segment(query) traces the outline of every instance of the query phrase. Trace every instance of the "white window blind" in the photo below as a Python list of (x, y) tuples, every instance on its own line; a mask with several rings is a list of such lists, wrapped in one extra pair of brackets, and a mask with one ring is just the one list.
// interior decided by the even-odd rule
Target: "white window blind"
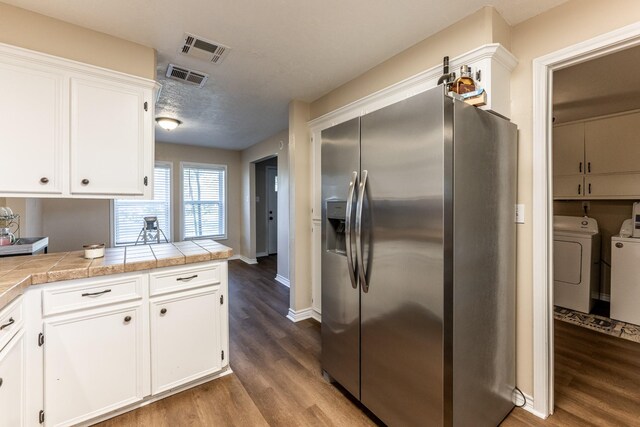
[(208, 237), (222, 239), (226, 238), (226, 167), (217, 165), (183, 164), (182, 172), (183, 184), (183, 237), (186, 239), (202, 237)]
[[(171, 168), (169, 164), (157, 164), (154, 169), (154, 200), (114, 200), (114, 244), (118, 246), (135, 244), (138, 237), (143, 226), (143, 218), (146, 216), (157, 216), (159, 227), (167, 238), (171, 240)], [(164, 241), (162, 235), (160, 241)]]

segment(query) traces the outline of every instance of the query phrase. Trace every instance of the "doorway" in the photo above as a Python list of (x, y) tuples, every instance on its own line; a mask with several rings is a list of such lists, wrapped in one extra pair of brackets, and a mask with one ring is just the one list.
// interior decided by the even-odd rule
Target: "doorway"
[(255, 219), (256, 241), (256, 257), (258, 258), (277, 254), (278, 230), (278, 205), (277, 201), (278, 185), (278, 174), (277, 157), (272, 157), (255, 163)]
[[(530, 411), (545, 419), (554, 409), (554, 279), (553, 269), (554, 265), (553, 224), (554, 185), (560, 187), (562, 183), (554, 182), (552, 157), (553, 147), (553, 113), (552, 104), (554, 72), (620, 51), (640, 45), (640, 24), (634, 24), (533, 60), (533, 140), (541, 142), (533, 145), (533, 263), (533, 309), (534, 379), (533, 390), (535, 399)], [(584, 182), (579, 191), (584, 192)]]

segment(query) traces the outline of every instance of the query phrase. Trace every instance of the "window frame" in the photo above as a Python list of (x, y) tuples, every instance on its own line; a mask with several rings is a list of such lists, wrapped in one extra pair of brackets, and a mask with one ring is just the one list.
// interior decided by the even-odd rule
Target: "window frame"
[[(154, 173), (156, 167), (168, 167), (170, 180), (169, 187), (169, 224), (170, 230), (169, 235), (166, 236), (169, 242), (173, 242), (174, 228), (174, 219), (175, 213), (174, 204), (175, 202), (174, 197), (174, 182), (175, 178), (173, 172), (173, 162), (169, 161), (154, 161)], [(115, 199), (110, 199), (110, 231), (111, 247), (121, 247), (134, 246), (134, 244), (128, 245), (121, 244), (117, 246), (116, 242), (115, 211)], [(150, 199), (138, 199), (141, 201), (153, 200), (153, 197)], [(133, 198), (123, 198), (123, 200), (133, 200)], [(154, 192), (152, 187), (151, 193), (154, 197)], [(155, 184), (155, 176), (153, 181)]]
[[(180, 203), (180, 212), (179, 216), (180, 222), (180, 232), (179, 236), (181, 241), (189, 240), (210, 239), (221, 241), (229, 239), (228, 238), (228, 168), (226, 164), (201, 163), (195, 162), (180, 162), (180, 183), (179, 187)], [(214, 235), (200, 236), (185, 238), (185, 229), (184, 208), (185, 204), (184, 193), (184, 168), (198, 168), (203, 169), (218, 170), (222, 169), (224, 174), (224, 190), (223, 211), (224, 219), (223, 223), (224, 227), (224, 235)]]

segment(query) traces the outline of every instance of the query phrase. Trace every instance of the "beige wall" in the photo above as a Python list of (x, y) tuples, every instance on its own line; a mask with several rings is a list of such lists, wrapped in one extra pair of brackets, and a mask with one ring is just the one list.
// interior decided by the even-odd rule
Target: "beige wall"
[(0, 2), (0, 43), (4, 43), (78, 61), (150, 79), (155, 79), (156, 53), (154, 49), (102, 33), (91, 30), (6, 4)]
[(240, 207), (241, 203), (240, 172), (240, 151), (227, 150), (178, 144), (157, 143), (155, 148), (156, 160), (161, 161), (167, 161), (173, 163), (173, 241), (180, 241), (180, 222), (182, 205), (180, 197), (181, 189), (180, 162), (188, 162), (227, 165), (227, 239), (219, 242), (233, 248), (235, 254), (240, 254)]
[(277, 156), (278, 178), (278, 251), (277, 274), (289, 280), (289, 243), (290, 239), (289, 232), (289, 146), (288, 142), (289, 130), (284, 130), (242, 151), (241, 156), (242, 170), (241, 174), (242, 200), (242, 235), (241, 250), (242, 255), (250, 259), (255, 258), (256, 250), (256, 207), (254, 201), (256, 196), (255, 181), (255, 162), (275, 155)]
[(103, 243), (110, 245), (110, 223), (111, 212), (109, 200), (80, 199), (41, 199), (42, 209), (43, 234), (49, 237), (49, 252), (56, 252), (82, 250), (83, 245), (93, 243)]
[(312, 207), (311, 198), (311, 149), (309, 129), (307, 123), (310, 117), (310, 104), (295, 100), (289, 103), (289, 164), (290, 184), (289, 188), (290, 212), (289, 222), (290, 226), (290, 256), (289, 277), (291, 285), (290, 300), (290, 310), (299, 311), (312, 307), (311, 254)]
[(455, 57), (484, 44), (497, 42), (509, 47), (510, 43), (509, 27), (499, 14), (493, 8), (485, 7), (468, 16), (457, 23), (418, 43), (332, 91), (310, 104), (310, 119), (316, 118), (368, 95), (421, 72), (442, 63), (442, 58), (446, 56)]

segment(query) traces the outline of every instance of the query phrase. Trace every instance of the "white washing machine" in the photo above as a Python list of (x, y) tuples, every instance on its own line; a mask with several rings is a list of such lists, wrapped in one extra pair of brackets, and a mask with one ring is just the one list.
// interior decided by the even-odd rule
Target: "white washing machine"
[(610, 302), (611, 314), (611, 318), (638, 325), (640, 325), (640, 238), (612, 236), (611, 259), (611, 298)]
[(600, 267), (600, 236), (597, 221), (592, 218), (584, 217), (554, 216), (554, 304), (563, 307), (586, 313), (589, 313), (599, 295)]

